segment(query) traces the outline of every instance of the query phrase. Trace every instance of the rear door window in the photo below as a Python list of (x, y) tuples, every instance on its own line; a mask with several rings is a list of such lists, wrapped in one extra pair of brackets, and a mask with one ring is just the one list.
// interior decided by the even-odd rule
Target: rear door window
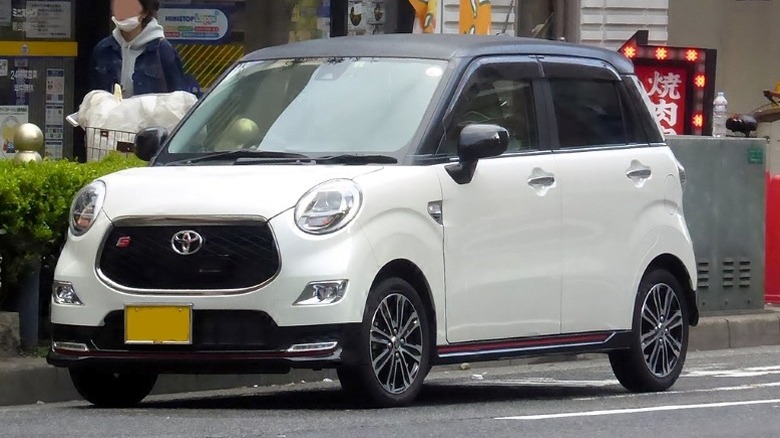
[(620, 146), (643, 143), (644, 134), (636, 120), (633, 108), (628, 105), (620, 76), (606, 63), (594, 60), (571, 58), (555, 58), (543, 60), (544, 71), (549, 84), (557, 131), (559, 148), (564, 149), (591, 147)]
[(625, 145), (627, 141), (626, 134), (618, 92), (613, 82), (587, 79), (555, 79), (550, 81), (554, 109), (558, 125), (558, 132), (559, 144), (561, 148), (572, 148), (599, 145)]

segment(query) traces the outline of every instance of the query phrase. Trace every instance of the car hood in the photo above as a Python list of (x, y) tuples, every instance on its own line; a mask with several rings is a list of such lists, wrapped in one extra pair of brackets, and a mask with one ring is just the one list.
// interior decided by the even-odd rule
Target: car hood
[(261, 216), (268, 219), (294, 206), (303, 194), (314, 186), (325, 181), (338, 178), (352, 178), (381, 169), (381, 166), (305, 165), (242, 165), (238, 166), (189, 166), (133, 168), (99, 178), (106, 184), (106, 195), (102, 210), (112, 220), (127, 217), (153, 217), (158, 218), (192, 216)]

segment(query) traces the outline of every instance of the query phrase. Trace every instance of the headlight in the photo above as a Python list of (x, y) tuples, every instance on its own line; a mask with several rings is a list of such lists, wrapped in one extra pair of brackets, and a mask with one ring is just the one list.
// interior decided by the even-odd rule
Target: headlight
[(87, 232), (94, 222), (102, 207), (105, 196), (106, 189), (105, 184), (101, 181), (95, 181), (82, 189), (76, 196), (71, 206), (69, 218), (71, 232), (76, 236), (80, 236)]
[(297, 203), (294, 216), (296, 224), (302, 231), (312, 234), (325, 234), (335, 231), (344, 227), (357, 215), (362, 199), (360, 190), (356, 183), (347, 179), (339, 179), (326, 182), (316, 186), (307, 192)]

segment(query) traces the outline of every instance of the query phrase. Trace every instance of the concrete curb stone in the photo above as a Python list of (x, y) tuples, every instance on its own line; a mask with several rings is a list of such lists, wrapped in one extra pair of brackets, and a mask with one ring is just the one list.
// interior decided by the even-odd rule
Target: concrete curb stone
[(17, 355), (20, 341), (19, 334), (19, 317), (18, 313), (10, 312), (0, 312), (0, 357), (7, 357)]
[[(14, 358), (12, 359), (0, 359), (0, 406), (31, 404), (42, 402), (47, 403), (80, 400), (81, 398), (73, 386), (67, 369), (50, 367), (43, 358)], [(335, 371), (331, 370), (314, 371), (310, 370), (294, 370), (288, 374), (238, 375), (166, 375), (160, 376), (152, 394), (165, 394), (245, 387), (278, 385), (294, 383), (321, 381), (326, 378), (337, 379)]]
[(727, 317), (712, 317), (708, 318), (701, 318), (698, 325), (690, 328), (689, 347), (689, 351), (698, 351), (730, 348), (729, 321)]
[(728, 322), (729, 326), (729, 338), (730, 348), (735, 348), (759, 346), (764, 345), (775, 345), (780, 344), (780, 320), (777, 313), (759, 315), (739, 315), (729, 318)]

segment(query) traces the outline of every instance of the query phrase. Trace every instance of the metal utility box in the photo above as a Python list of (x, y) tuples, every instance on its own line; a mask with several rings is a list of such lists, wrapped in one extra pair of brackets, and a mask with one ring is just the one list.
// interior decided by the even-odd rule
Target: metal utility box
[(696, 253), (698, 285), (698, 303), (701, 313), (763, 310), (765, 277), (765, 161), (767, 142), (765, 138), (719, 138), (696, 136), (667, 136), (668, 143), (687, 173), (687, 186), (684, 193), (684, 211)]

